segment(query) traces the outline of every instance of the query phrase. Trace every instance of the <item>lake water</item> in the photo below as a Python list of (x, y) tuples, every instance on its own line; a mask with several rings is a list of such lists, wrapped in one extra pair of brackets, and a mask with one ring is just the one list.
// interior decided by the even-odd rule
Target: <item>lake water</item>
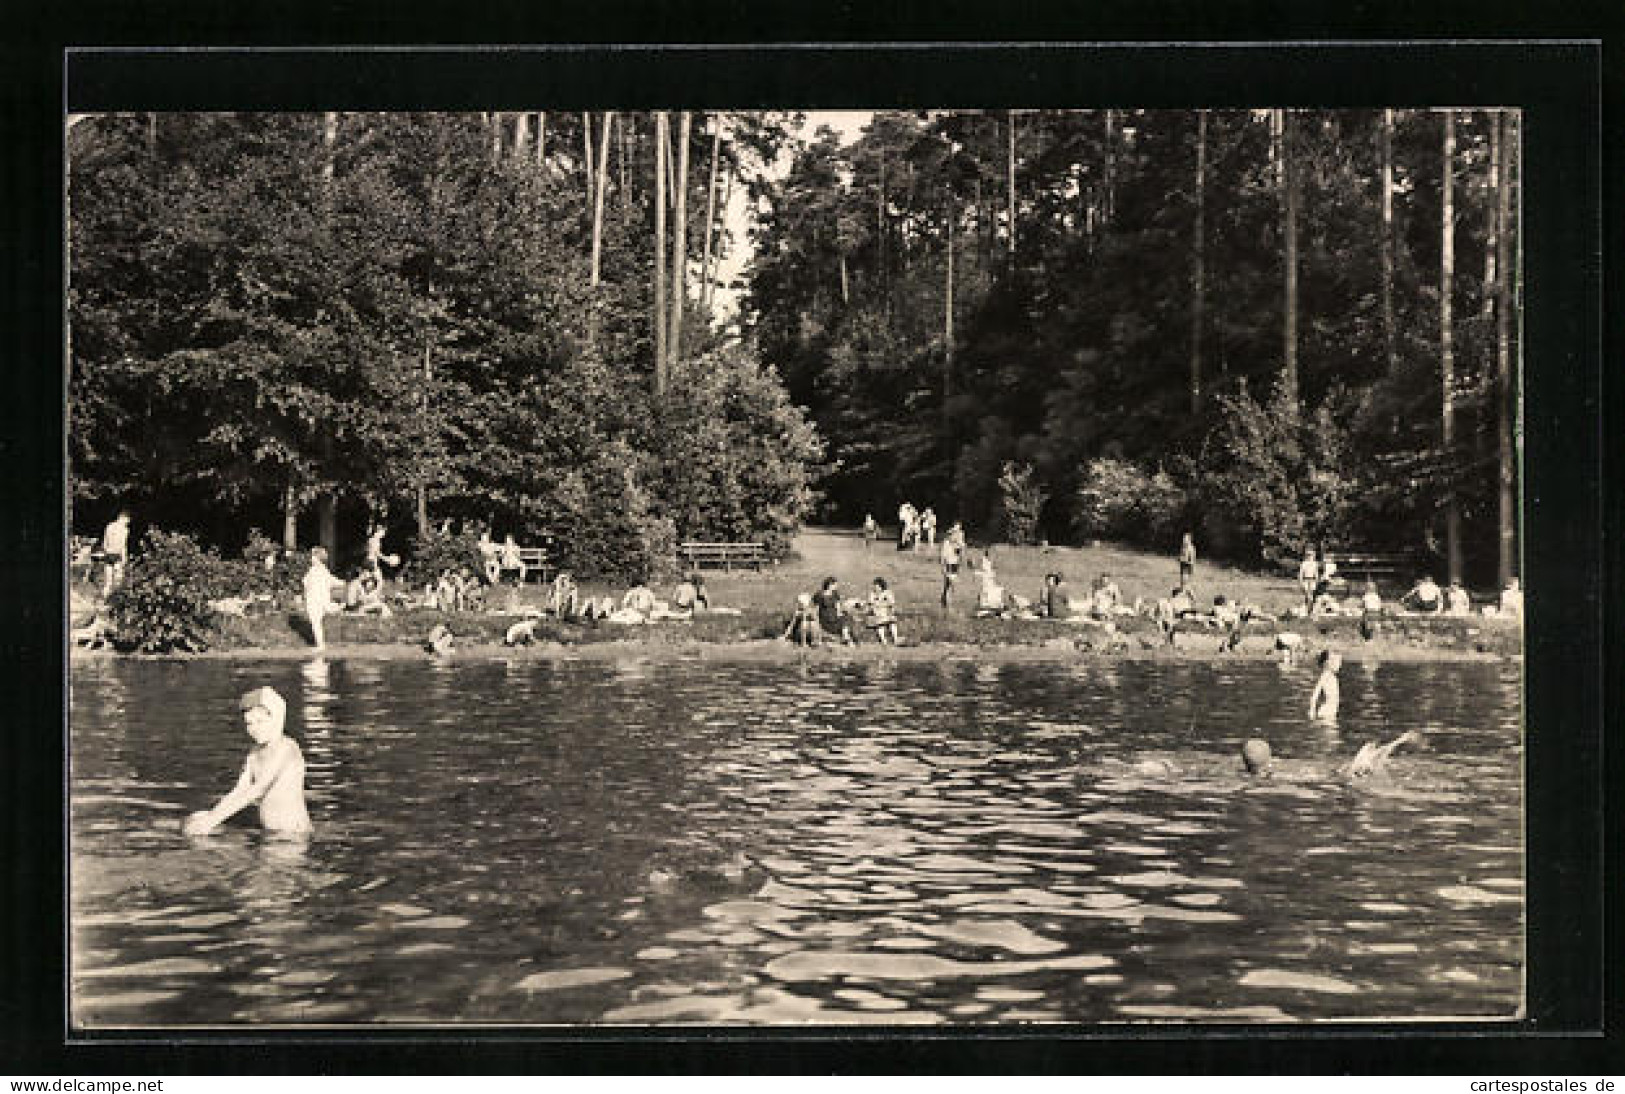
[[(1260, 662), (852, 663), (814, 658), (804, 663), (718, 663), (700, 660), (187, 662), (87, 661), (71, 668), (71, 999), (76, 1026), (404, 1023), (825, 1024), (1214, 1021), (1515, 1016), (1523, 995), (1522, 763), (1518, 666), (1486, 663), (1345, 665), (1341, 725), (1314, 728), (1301, 717), (1315, 673)], [(249, 811), (214, 836), (184, 839), (177, 822), (231, 787), (247, 748), (235, 696), (262, 683), (279, 688), (306, 754), (315, 838), (304, 844), (260, 835)], [(1359, 744), (1424, 729), (1427, 747), (1396, 753), (1387, 783), (1353, 788), (1334, 776)], [(1235, 748), (1255, 731), (1270, 739), (1282, 764), (1277, 779), (1252, 783), (1238, 775)]]

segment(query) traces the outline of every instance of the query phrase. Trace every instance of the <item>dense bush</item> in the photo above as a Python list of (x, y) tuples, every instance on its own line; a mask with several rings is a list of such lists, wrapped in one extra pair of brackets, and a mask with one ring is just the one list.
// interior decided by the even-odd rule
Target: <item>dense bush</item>
[(1258, 552), (1267, 557), (1296, 557), (1306, 548), (1346, 539), (1358, 485), (1351, 474), (1347, 438), (1328, 399), (1310, 413), (1277, 396), (1265, 404), (1254, 400), (1244, 387), (1235, 398), (1221, 398), (1222, 418), (1216, 433), (1219, 457), (1204, 478), (1204, 495), (1250, 539)]
[(483, 573), (483, 558), (479, 545), (479, 533), (471, 528), (456, 532), (432, 527), (425, 532), (415, 535), (412, 542), (410, 559), (402, 572), (402, 580), (411, 585), (423, 585), (435, 582), (444, 571), (465, 567), (478, 576)]
[(682, 539), (722, 541), (762, 541), (775, 558), (787, 553), (793, 534), (814, 503), (808, 472), (822, 456), (821, 444), (803, 412), (790, 402), (777, 376), (737, 349), (719, 351), (675, 364), (666, 399), (656, 408), (656, 431), (648, 440), (655, 457), (649, 480), (656, 510), (670, 518), (674, 533)]
[(188, 536), (150, 528), (130, 562), (124, 580), (112, 593), (107, 604), (118, 644), (143, 652), (202, 651), (210, 646), (214, 630), (214, 615), (208, 602), (225, 594), (221, 584), (230, 566)]
[(553, 500), (558, 528), (551, 561), (581, 578), (653, 579), (666, 573), (673, 563), (677, 536), (671, 519), (654, 514), (648, 493), (639, 485), (634, 451), (623, 442), (613, 442), (594, 460), (562, 477), (553, 487)]
[(1184, 491), (1165, 471), (1148, 472), (1134, 463), (1118, 459), (1103, 458), (1090, 461), (1077, 494), (1077, 525), (1083, 536), (1116, 539), (1153, 547), (1165, 546), (1170, 538), (1176, 538), (1186, 523), (1187, 499)]
[(1006, 542), (1018, 545), (1031, 545), (1036, 543), (1040, 515), (1047, 498), (1047, 492), (1034, 482), (1034, 472), (1030, 465), (1007, 462), (1003, 466), (999, 479), (1002, 513), (1002, 532)]

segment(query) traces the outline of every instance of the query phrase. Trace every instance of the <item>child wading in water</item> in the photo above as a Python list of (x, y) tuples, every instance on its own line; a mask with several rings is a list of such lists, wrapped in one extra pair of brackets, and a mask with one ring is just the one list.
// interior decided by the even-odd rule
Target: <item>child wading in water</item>
[(308, 833), (313, 828), (306, 808), (304, 789), (305, 762), (297, 742), (284, 735), (286, 703), (271, 687), (260, 687), (245, 694), (240, 701), (246, 731), (254, 742), (236, 786), (209, 810), (189, 815), (182, 826), (186, 835), (205, 835), (249, 804), (258, 803), (262, 827), (269, 831), (292, 834)]
[(1309, 718), (1327, 723), (1336, 721), (1340, 702), (1340, 686), (1337, 675), (1343, 660), (1338, 653), (1323, 650), (1319, 657), (1321, 673), (1310, 699)]

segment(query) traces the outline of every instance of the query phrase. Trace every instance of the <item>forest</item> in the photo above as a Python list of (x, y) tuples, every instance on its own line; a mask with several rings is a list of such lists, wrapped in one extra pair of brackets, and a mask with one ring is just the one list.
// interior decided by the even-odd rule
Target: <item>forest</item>
[[(1213, 555), (1254, 562), (1314, 544), (1411, 550), (1439, 573), (1485, 584), (1517, 572), (1519, 310), (1518, 116), (1493, 110), (1099, 110), (875, 112), (853, 140), (784, 112), (100, 115), (76, 119), (68, 134), (70, 467), (76, 521), (97, 528), (116, 504), (227, 547), (264, 528), (285, 542), (351, 540), (373, 519), (409, 535), (450, 519), (555, 543), (566, 565), (603, 574), (648, 569), (679, 539), (764, 539), (783, 551), (801, 521), (887, 519), (905, 497), (994, 540), (1123, 540), (1169, 551), (1191, 529)], [(746, 261), (738, 284), (721, 284), (728, 255)]]
[(988, 532), (1019, 526), (1027, 509), (1047, 539), (1118, 538), (1168, 550), (1191, 528), (1217, 553), (1240, 559), (1291, 554), (1310, 544), (1414, 550), (1419, 565), (1485, 582), (1517, 572), (1518, 119), (1508, 111), (1099, 110), (876, 114), (859, 139), (845, 145), (827, 129), (800, 151), (788, 176), (765, 195), (748, 292), (750, 327), (761, 354), (781, 369), (796, 404), (808, 407), (832, 453), (827, 496), (843, 519), (893, 512), (900, 496), (936, 503)]

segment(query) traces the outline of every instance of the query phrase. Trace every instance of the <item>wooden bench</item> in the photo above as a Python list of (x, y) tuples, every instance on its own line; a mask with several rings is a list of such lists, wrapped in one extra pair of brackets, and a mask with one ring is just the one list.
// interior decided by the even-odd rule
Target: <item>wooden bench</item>
[(696, 568), (720, 566), (729, 571), (734, 564), (748, 565), (759, 571), (766, 560), (766, 544), (759, 542), (685, 542), (680, 544), (677, 552), (679, 560), (686, 565)]
[(1333, 548), (1331, 552), (1332, 558), (1337, 567), (1337, 574), (1346, 580), (1357, 576), (1361, 582), (1367, 581), (1408, 583), (1415, 577), (1418, 567), (1417, 557), (1413, 552), (1401, 551), (1373, 551), (1354, 549), (1343, 551)]
[(519, 551), (521, 561), (524, 567), (523, 576), (525, 581), (535, 580), (537, 583), (544, 584), (548, 581), (547, 570), (547, 553), (544, 547), (521, 547)]

